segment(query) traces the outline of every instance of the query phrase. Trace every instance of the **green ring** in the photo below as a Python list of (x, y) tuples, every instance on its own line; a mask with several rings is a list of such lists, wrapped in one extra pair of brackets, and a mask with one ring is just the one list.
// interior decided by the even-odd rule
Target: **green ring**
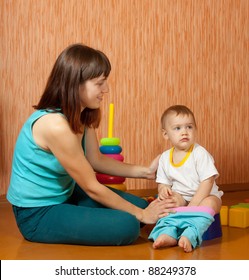
[(102, 138), (100, 141), (101, 145), (106, 146), (115, 146), (120, 144), (120, 139), (115, 137), (113, 138)]

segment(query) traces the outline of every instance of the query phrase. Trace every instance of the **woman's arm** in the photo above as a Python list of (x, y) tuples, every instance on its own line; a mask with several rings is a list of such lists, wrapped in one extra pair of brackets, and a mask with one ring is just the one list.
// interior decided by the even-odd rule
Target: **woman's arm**
[[(55, 115), (45, 118), (44, 117), (42, 128), (40, 125), (40, 141), (42, 138), (43, 147), (51, 151), (70, 175), (92, 199), (97, 201), (107, 207), (120, 210), (125, 211), (135, 216), (140, 221), (146, 223), (155, 223), (159, 217), (165, 216), (170, 211), (165, 209), (164, 203), (157, 201), (155, 203), (151, 203), (146, 209), (142, 209), (125, 200), (97, 181), (94, 170), (86, 158), (82, 149), (81, 142), (82, 135), (75, 135), (71, 130), (66, 120), (61, 116)], [(97, 152), (98, 146), (94, 140), (96, 136), (93, 137), (93, 134), (88, 134), (86, 140), (87, 141), (93, 141), (86, 145), (87, 149), (88, 158), (90, 158), (90, 162), (95, 164), (100, 171), (111, 171), (112, 169), (116, 170), (116, 174), (121, 173), (124, 175), (128, 175), (132, 170), (134, 175), (137, 175), (139, 168), (135, 168), (133, 169), (131, 165), (119, 164), (117, 168), (115, 166), (116, 162), (112, 161), (107, 161), (110, 163), (110, 167), (104, 167), (103, 163), (98, 164), (89, 153), (98, 154)], [(125, 171), (122, 173), (122, 166), (124, 166)], [(98, 160), (102, 157), (100, 156), (97, 160)]]
[(85, 140), (86, 142), (86, 156), (91, 165), (96, 172), (117, 176), (133, 178), (139, 178), (154, 179), (155, 175), (158, 165), (159, 156), (155, 158), (152, 162), (149, 167), (141, 166), (130, 164), (124, 163), (120, 161), (114, 160), (102, 154), (99, 150), (99, 146), (96, 135), (95, 130), (90, 128), (86, 130)]

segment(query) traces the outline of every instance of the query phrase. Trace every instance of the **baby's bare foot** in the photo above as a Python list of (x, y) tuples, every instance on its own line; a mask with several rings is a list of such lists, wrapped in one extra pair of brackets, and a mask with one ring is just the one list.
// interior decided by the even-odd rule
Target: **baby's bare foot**
[(185, 236), (181, 236), (180, 240), (179, 238), (178, 246), (182, 248), (184, 248), (182, 249), (186, 252), (191, 252), (192, 250), (192, 245), (188, 238)]
[(170, 236), (165, 234), (161, 234), (154, 242), (153, 244), (153, 248), (156, 249), (164, 247), (169, 247), (177, 245), (177, 240)]

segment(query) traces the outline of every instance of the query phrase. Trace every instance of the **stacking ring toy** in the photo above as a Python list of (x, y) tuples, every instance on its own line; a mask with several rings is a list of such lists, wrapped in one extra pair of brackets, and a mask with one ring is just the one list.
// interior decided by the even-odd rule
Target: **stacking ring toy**
[(101, 153), (106, 154), (118, 154), (122, 152), (122, 148), (119, 146), (100, 146), (100, 148), (99, 148)]
[(106, 154), (104, 155), (119, 161), (123, 161), (124, 159), (124, 157), (120, 154)]
[[(121, 156), (122, 148), (120, 145), (120, 138), (114, 137), (113, 136), (113, 125), (114, 111), (114, 107), (113, 103), (111, 103), (109, 109), (108, 131), (108, 138), (103, 138), (100, 140), (100, 144), (101, 144), (99, 148), (100, 152), (106, 156), (115, 160), (123, 162), (124, 158), (122, 154)], [(96, 178), (98, 182), (108, 187), (123, 191), (126, 191), (126, 186), (123, 184), (126, 178), (125, 177), (117, 176), (110, 175), (101, 173), (96, 173)]]
[(115, 146), (120, 144), (120, 138), (116, 138), (114, 137), (112, 138), (102, 138), (100, 141), (101, 145), (106, 146)]
[(112, 176), (105, 174), (100, 173), (96, 173), (96, 177), (98, 181), (102, 184), (122, 184), (125, 180), (125, 178), (124, 177), (116, 176)]
[(105, 186), (116, 189), (123, 191), (126, 191), (126, 185), (124, 184), (108, 184)]

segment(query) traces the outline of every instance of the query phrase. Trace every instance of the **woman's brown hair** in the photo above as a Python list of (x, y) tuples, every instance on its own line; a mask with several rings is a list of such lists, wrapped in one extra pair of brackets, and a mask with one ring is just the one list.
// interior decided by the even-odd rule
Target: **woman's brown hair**
[(32, 107), (36, 109), (41, 109), (50, 110), (56, 112), (61, 111), (66, 117), (72, 130), (76, 133), (82, 133), (82, 125), (90, 127), (98, 128), (100, 121), (100, 109), (93, 109), (85, 108), (81, 113), (81, 104), (79, 94), (79, 87), (88, 80), (101, 76), (102, 74), (106, 77), (108, 77), (111, 70), (111, 65), (109, 60), (106, 55), (102, 52), (81, 44), (75, 44), (68, 47), (60, 54), (55, 63), (49, 77), (44, 91), (38, 104)]

